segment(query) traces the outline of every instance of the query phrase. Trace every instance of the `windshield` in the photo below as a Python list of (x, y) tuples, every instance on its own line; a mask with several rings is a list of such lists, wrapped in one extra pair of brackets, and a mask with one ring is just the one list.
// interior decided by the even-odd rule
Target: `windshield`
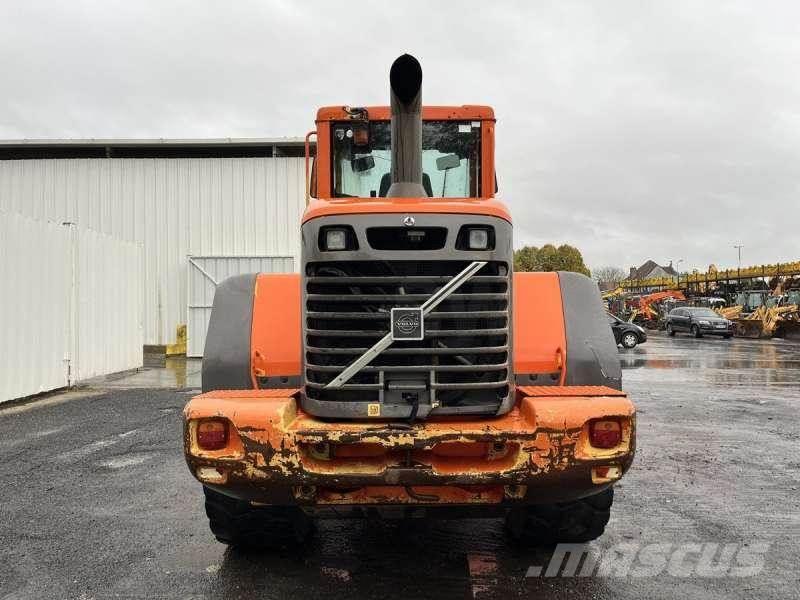
[[(459, 198), (480, 196), (480, 121), (448, 121), (424, 121), (422, 131), (423, 154), (422, 159), (423, 185), (429, 197)], [(371, 121), (369, 125), (370, 133), (370, 147), (359, 148), (353, 145), (353, 124), (348, 122), (335, 123), (332, 130), (333, 164), (333, 196), (338, 197), (385, 197), (391, 182), (390, 121)]]
[(717, 313), (709, 309), (702, 308), (700, 309), (693, 309), (692, 314), (697, 317), (720, 317)]

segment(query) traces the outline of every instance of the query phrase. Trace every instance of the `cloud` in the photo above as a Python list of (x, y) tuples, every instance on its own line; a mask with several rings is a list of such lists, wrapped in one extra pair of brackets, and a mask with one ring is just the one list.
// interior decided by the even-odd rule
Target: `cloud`
[(743, 261), (753, 263), (799, 259), (797, 226), (800, 216), (800, 79), (794, 75), (800, 56), (796, 35), (800, 6), (794, 3), (596, 2), (437, 3), (417, 2), (370, 4), (367, 9), (327, 2), (51, 2), (4, 3), (0, 11), (0, 73), (4, 85), (0, 137), (202, 137), (301, 136), (311, 128), (318, 105), (386, 103), (388, 67), (395, 56), (407, 50), (421, 59), (425, 75), (423, 98), (427, 104), (492, 104), (498, 116), (498, 169), (502, 194), (515, 215), (516, 245), (568, 242), (582, 248), (587, 264), (630, 266), (651, 258), (661, 262), (683, 259), (688, 267), (735, 265), (734, 243), (744, 243)]

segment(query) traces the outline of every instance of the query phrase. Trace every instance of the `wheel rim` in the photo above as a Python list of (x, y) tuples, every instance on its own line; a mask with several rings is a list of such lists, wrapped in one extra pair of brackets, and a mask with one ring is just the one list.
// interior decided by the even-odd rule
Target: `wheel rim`
[(623, 339), (624, 345), (628, 347), (632, 347), (636, 345), (636, 341), (635, 336), (632, 335), (634, 334), (627, 334)]

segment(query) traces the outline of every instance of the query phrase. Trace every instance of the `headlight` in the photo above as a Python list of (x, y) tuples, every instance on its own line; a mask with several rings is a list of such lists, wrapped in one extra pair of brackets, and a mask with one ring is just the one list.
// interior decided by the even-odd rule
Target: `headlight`
[(355, 234), (351, 226), (328, 226), (321, 228), (319, 235), (319, 245), (321, 250), (326, 251), (358, 250), (358, 246)]
[(325, 243), (326, 249), (331, 251), (342, 250), (346, 249), (346, 231), (343, 229), (330, 229), (326, 232)]
[(456, 241), (456, 249), (464, 251), (486, 251), (495, 249), (495, 231), (493, 227), (489, 226), (468, 224), (461, 227), (459, 230)]
[(471, 250), (486, 250), (489, 246), (489, 233), (487, 229), (479, 228), (474, 228), (469, 230), (468, 241), (468, 248)]
[(710, 325), (710, 321), (706, 320), (699, 320), (699, 324), (702, 325)]

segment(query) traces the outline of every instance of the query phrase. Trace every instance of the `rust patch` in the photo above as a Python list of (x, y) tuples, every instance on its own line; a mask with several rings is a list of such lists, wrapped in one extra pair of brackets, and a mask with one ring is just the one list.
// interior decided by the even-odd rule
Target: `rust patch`
[[(279, 487), (316, 486), (319, 494), (302, 502), (342, 504), (485, 503), (502, 502), (505, 486), (528, 485), (537, 477), (577, 468), (588, 469), (590, 465), (621, 464), (624, 472), (631, 463), (635, 442), (634, 407), (614, 389), (615, 395), (577, 397), (568, 395), (524, 397), (510, 414), (488, 419), (439, 419), (426, 421), (407, 428), (394, 428), (390, 423), (322, 422), (301, 412), (291, 390), (259, 390), (242, 392), (209, 393), (194, 398), (185, 409), (184, 445), (188, 464), (194, 473), (198, 465), (221, 466), (230, 472), (229, 485), (263, 486), (264, 492)], [(214, 415), (230, 420), (241, 442), (242, 456), (197, 454), (192, 444), (191, 423)], [(588, 420), (610, 416), (629, 421), (625, 446), (612, 451), (597, 451), (585, 443)], [(437, 494), (417, 493), (417, 489), (439, 486), (446, 490)], [(314, 444), (326, 445), (328, 452), (310, 452)], [(593, 485), (587, 473), (586, 489)], [(490, 486), (479, 491), (474, 486)]]

